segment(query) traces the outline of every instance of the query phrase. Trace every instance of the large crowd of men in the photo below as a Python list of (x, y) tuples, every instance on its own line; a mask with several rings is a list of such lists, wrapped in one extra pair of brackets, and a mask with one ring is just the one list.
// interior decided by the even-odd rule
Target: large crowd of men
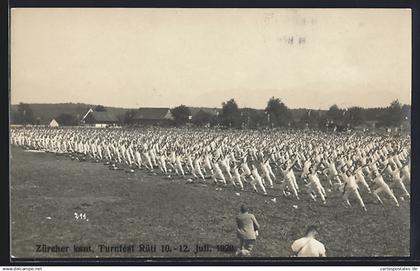
[(81, 161), (90, 160), (104, 163), (111, 169), (125, 169), (129, 172), (143, 170), (171, 178), (178, 176), (192, 182), (213, 182), (218, 185), (232, 185), (238, 190), (248, 189), (266, 195), (269, 190), (278, 191), (279, 195), (299, 199), (303, 197), (325, 205), (331, 193), (340, 193), (346, 206), (351, 207), (350, 200), (355, 201), (363, 210), (367, 210), (362, 196), (370, 195), (380, 204), (393, 204), (398, 207), (400, 201), (410, 197), (406, 187), (410, 185), (410, 137), (350, 132), (340, 133), (309, 130), (234, 130), (212, 129), (159, 128), (155, 127), (138, 129), (52, 128), (29, 127), (11, 129), (11, 144), (25, 148), (49, 152), (68, 156), (72, 159)]

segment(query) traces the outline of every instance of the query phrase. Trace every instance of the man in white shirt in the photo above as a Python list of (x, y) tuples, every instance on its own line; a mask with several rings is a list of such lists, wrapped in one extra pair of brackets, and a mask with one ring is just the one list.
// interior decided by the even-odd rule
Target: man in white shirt
[(318, 232), (315, 226), (309, 226), (306, 233), (306, 236), (295, 241), (293, 243), (291, 247), (293, 251), (297, 257), (326, 257), (326, 252), (325, 248), (323, 244), (314, 238), (317, 236)]
[(266, 189), (265, 188), (262, 182), (262, 179), (258, 172), (258, 170), (255, 164), (252, 164), (251, 176), (250, 176), (252, 180), (251, 182), (251, 186), (252, 186), (255, 192), (258, 192), (256, 185), (257, 183), (259, 187), (263, 192), (263, 195), (267, 195)]

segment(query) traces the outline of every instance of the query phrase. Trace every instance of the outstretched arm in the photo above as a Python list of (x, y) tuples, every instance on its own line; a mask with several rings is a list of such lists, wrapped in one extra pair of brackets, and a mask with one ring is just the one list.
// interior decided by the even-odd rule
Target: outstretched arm
[(297, 159), (293, 164), (288, 167), (286, 171), (288, 171), (293, 167), (296, 165), (297, 161)]
[(389, 164), (386, 164), (386, 165), (382, 171), (381, 170), (380, 175), (382, 175), (382, 174), (389, 166)]
[(353, 171), (354, 173), (358, 172), (364, 168), (365, 167), (367, 166), (361, 166), (359, 167), (354, 169)]

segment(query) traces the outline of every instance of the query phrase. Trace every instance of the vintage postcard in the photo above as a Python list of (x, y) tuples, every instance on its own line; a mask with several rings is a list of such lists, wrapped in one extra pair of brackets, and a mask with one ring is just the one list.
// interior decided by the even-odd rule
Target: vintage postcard
[(410, 257), (411, 85), (411, 9), (302, 9), (62, 8), (13, 8), (10, 15), (11, 60), (10, 119), (10, 159), (11, 257), (15, 259), (64, 258), (238, 258), (345, 257)]

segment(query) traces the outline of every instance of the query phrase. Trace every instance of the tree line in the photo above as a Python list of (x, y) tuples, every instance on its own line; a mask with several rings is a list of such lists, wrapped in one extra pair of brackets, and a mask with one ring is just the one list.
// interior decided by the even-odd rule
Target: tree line
[[(404, 121), (410, 121), (411, 109), (410, 105), (402, 104), (397, 100), (392, 101), (387, 107), (369, 108), (356, 107), (341, 108), (334, 104), (327, 110), (297, 109), (289, 109), (281, 99), (272, 96), (267, 103), (265, 109), (261, 110), (250, 108), (240, 108), (235, 100), (231, 99), (222, 103), (220, 109), (208, 110), (199, 110), (193, 116), (190, 108), (184, 105), (178, 106), (170, 109), (174, 119), (173, 125), (178, 126), (189, 125), (213, 127), (222, 127), (239, 129), (248, 128), (252, 129), (263, 128), (308, 128), (343, 127), (353, 128), (359, 126), (367, 125), (371, 127), (374, 122), (375, 127), (398, 127), (402, 125)], [(17, 108), (17, 111), (12, 114), (12, 123), (17, 124), (40, 124), (40, 120), (34, 115), (29, 104), (20, 103)], [(76, 116), (66, 113), (61, 113), (54, 118), (61, 126), (73, 126), (77, 125), (81, 122)], [(124, 115), (117, 116), (121, 125), (129, 125), (136, 113), (135, 109), (127, 110)], [(99, 105), (94, 108), (94, 111), (107, 111), (106, 107)]]
[(222, 108), (216, 114), (204, 111), (199, 111), (190, 121), (187, 116), (192, 116), (189, 108), (184, 105), (176, 107), (172, 110), (176, 125), (181, 126), (190, 123), (200, 126), (217, 126), (240, 129), (241, 128), (249, 128), (253, 129), (260, 128), (326, 128), (331, 127), (352, 128), (365, 125), (379, 127), (398, 127), (402, 125), (404, 121), (410, 121), (411, 109), (410, 105), (402, 104), (397, 100), (392, 101), (389, 106), (376, 108), (365, 108), (359, 107), (339, 108), (335, 103), (327, 110), (297, 109), (290, 109), (279, 98), (273, 97), (268, 100), (265, 110), (260, 110), (249, 108), (239, 108), (234, 98), (222, 103)]

